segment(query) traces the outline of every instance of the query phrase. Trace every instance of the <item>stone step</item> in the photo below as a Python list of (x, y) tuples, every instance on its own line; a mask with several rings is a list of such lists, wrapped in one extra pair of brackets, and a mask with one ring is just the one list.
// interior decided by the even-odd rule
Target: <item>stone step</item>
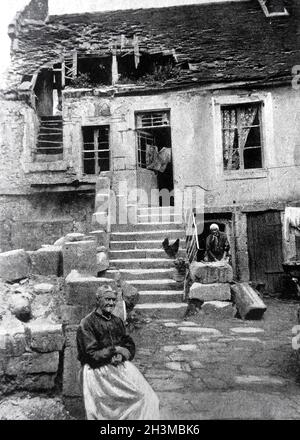
[(177, 229), (178, 230), (174, 229), (156, 230), (155, 229), (150, 231), (131, 231), (133, 232), (118, 231), (112, 232), (110, 236), (111, 241), (140, 241), (141, 239), (148, 240), (157, 239), (155, 240), (161, 239), (161, 243), (167, 236), (171, 242), (177, 238), (184, 239), (185, 237), (185, 232), (181, 230)]
[[(110, 258), (114, 259), (129, 258), (165, 258), (169, 256), (166, 253), (163, 249), (127, 249), (123, 250), (110, 250), (109, 252)], [(181, 249), (179, 249), (177, 256), (180, 257), (184, 257), (186, 253), (186, 251)]]
[(132, 280), (128, 280), (127, 283), (130, 284), (135, 287), (140, 291), (154, 290), (158, 291), (171, 290), (175, 290), (182, 289), (182, 284), (178, 283), (174, 280), (170, 279), (166, 278), (168, 279), (164, 279)]
[(110, 265), (109, 269), (120, 269), (125, 268), (130, 269), (149, 268), (147, 269), (156, 268), (173, 268), (173, 260), (166, 258), (153, 258), (143, 259), (135, 258), (137, 259), (132, 258), (132, 259), (110, 259)]
[(138, 214), (137, 217), (138, 223), (169, 223), (176, 223), (180, 224), (183, 223), (183, 219), (182, 215), (174, 213), (170, 213), (166, 212), (168, 213), (154, 213)]
[[(117, 241), (111, 240), (110, 243), (110, 249), (113, 250), (117, 250), (128, 249), (126, 250), (135, 249), (158, 249), (162, 247), (162, 244), (163, 240), (142, 240), (134, 241), (136, 240), (128, 241)], [(186, 245), (186, 243), (184, 239), (180, 239), (180, 247), (181, 249), (185, 249)], [(172, 240), (171, 243), (173, 242)]]
[(152, 269), (128, 269), (114, 270), (110, 270), (106, 271), (105, 276), (109, 278), (115, 278), (116, 273), (120, 272), (122, 280), (145, 280), (156, 279), (154, 280), (170, 278), (170, 279), (173, 273), (173, 269), (157, 269), (150, 268)]
[(135, 232), (139, 231), (146, 232), (156, 231), (177, 230), (184, 231), (184, 227), (182, 223), (162, 222), (143, 222), (136, 224), (117, 224), (111, 225), (111, 232)]
[(139, 304), (156, 303), (156, 304), (161, 303), (182, 303), (183, 295), (183, 294), (182, 290), (177, 292), (175, 291), (171, 291), (165, 290), (163, 291), (150, 290), (146, 291), (143, 291), (139, 292), (140, 297), (139, 302)]
[(150, 316), (154, 318), (175, 319), (180, 319), (184, 318), (187, 308), (187, 303), (182, 303), (170, 302), (168, 303), (157, 303), (139, 304), (135, 306), (135, 310), (139, 311), (145, 315)]

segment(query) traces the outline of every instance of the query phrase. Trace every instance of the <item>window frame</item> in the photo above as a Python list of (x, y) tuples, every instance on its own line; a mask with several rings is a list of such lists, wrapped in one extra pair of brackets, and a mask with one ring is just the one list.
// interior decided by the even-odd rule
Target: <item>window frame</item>
[[(104, 151), (108, 153), (109, 169), (104, 171), (111, 171), (111, 138), (110, 140), (111, 132), (111, 128), (109, 124), (100, 124), (98, 125), (82, 125), (81, 129), (82, 135), (82, 147), (81, 154), (82, 162), (81, 160), (82, 166), (82, 172), (83, 176), (98, 176), (101, 171), (99, 165), (99, 161), (100, 157), (99, 153)], [(99, 131), (101, 127), (108, 127), (108, 148), (100, 149), (95, 147), (99, 147), (98, 141)], [(84, 136), (83, 132), (85, 127), (89, 127), (93, 132), (93, 143), (94, 149), (88, 150), (84, 150), (84, 145), (92, 143), (90, 142), (84, 142)], [(94, 160), (95, 169), (95, 173), (86, 173), (84, 165), (86, 160)], [(85, 153), (94, 153), (94, 159), (85, 159)]]
[[(276, 164), (276, 158), (274, 155), (274, 138), (273, 105), (272, 92), (247, 93), (244, 91), (239, 94), (222, 94), (211, 98), (212, 114), (212, 124), (214, 151), (215, 167), (215, 175), (218, 180), (254, 179), (261, 178), (266, 178), (268, 175), (268, 168)], [(225, 170), (223, 162), (222, 120), (221, 106), (230, 105), (250, 104), (261, 103), (261, 136), (263, 144), (263, 168), (231, 170)]]
[[(258, 102), (231, 104), (220, 105), (221, 117), (221, 121), (223, 120), (223, 116), (222, 111), (227, 108), (231, 108), (235, 107), (235, 110), (238, 116), (238, 108), (245, 106), (249, 106), (253, 105), (258, 107), (258, 111), (259, 125), (256, 125), (256, 127), (259, 127), (260, 141), (260, 145), (253, 146), (249, 147), (242, 147), (240, 144), (240, 137), (238, 136), (239, 163), (239, 169), (225, 169), (223, 162), (223, 170), (226, 172), (232, 171), (236, 171), (259, 170), (264, 169), (264, 145), (263, 132), (262, 113), (262, 109), (263, 103), (259, 101)], [(245, 168), (245, 164), (244, 155), (245, 150), (253, 149), (257, 149), (260, 148), (261, 154), (261, 162), (262, 166), (254, 168)], [(237, 124), (238, 134), (243, 128), (248, 127), (240, 125), (240, 119), (237, 115)], [(222, 138), (222, 153), (224, 159), (224, 153), (223, 134), (225, 130), (231, 130), (229, 129), (224, 129), (221, 122)], [(255, 127), (255, 125), (251, 125), (250, 128)]]

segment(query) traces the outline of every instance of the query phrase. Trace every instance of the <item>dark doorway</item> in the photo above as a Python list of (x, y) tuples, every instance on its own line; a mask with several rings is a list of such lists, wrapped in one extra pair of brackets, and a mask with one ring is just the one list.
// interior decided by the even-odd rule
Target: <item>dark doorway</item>
[(279, 293), (283, 292), (286, 278), (282, 268), (283, 257), (282, 246), (282, 228), (280, 211), (266, 211), (264, 212), (256, 212), (247, 214), (247, 227), (248, 249), (249, 260), (250, 278), (252, 282), (263, 286), (263, 290), (268, 293)]
[(198, 235), (199, 249), (197, 255), (197, 261), (203, 261), (205, 256), (206, 248), (206, 240), (208, 236), (210, 233), (210, 226), (213, 222), (214, 223), (218, 225), (221, 232), (225, 232), (225, 224), (217, 222), (218, 221), (208, 221), (210, 222), (205, 222), (203, 226), (203, 230), (202, 234)]

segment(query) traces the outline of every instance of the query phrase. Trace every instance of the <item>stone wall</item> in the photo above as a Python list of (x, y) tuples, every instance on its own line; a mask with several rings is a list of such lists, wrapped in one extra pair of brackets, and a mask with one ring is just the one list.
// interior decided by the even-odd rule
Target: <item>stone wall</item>
[(3, 251), (19, 248), (23, 248), (27, 250), (36, 250), (43, 244), (52, 244), (59, 238), (70, 232), (89, 232), (93, 210), (94, 200), (93, 195), (70, 193), (42, 193), (40, 194), (8, 196), (0, 197), (0, 249)]

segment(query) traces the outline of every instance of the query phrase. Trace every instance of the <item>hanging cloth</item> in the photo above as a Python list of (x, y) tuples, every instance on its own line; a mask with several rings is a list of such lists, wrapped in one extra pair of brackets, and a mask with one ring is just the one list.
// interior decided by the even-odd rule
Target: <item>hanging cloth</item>
[(300, 207), (286, 207), (285, 210), (284, 232), (284, 236), (285, 240), (289, 240), (289, 237), (290, 227), (294, 228), (300, 231)]

